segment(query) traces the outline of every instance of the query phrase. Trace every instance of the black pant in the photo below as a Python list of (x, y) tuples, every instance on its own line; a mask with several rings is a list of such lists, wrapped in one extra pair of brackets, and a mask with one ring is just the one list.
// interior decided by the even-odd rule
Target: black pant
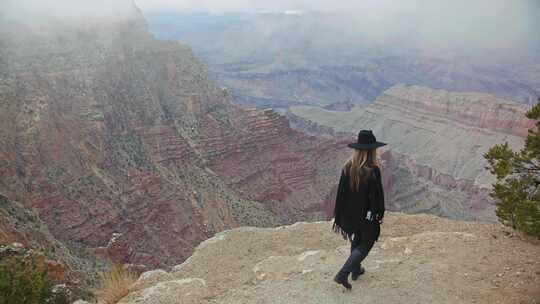
[(349, 275), (349, 273), (360, 273), (361, 262), (365, 259), (375, 242), (375, 240), (370, 233), (364, 233), (358, 232), (355, 233), (351, 242), (351, 251), (350, 255), (340, 270), (339, 275), (344, 277)]

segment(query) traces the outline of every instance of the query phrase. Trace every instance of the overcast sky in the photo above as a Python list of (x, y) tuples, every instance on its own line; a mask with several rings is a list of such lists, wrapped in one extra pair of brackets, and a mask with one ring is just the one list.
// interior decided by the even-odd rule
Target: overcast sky
[(204, 11), (217, 13), (222, 12), (255, 12), (266, 11), (311, 10), (323, 12), (343, 12), (358, 18), (371, 18), (390, 19), (397, 15), (418, 17), (424, 16), (445, 22), (460, 22), (476, 19), (480, 22), (495, 22), (507, 27), (512, 27), (514, 23), (524, 18), (540, 18), (540, 0), (5, 0), (0, 0), (0, 9), (3, 13), (15, 11), (29, 11), (43, 15), (65, 15), (97, 13), (108, 14), (119, 11), (130, 6), (133, 1), (146, 13), (165, 10), (173, 10), (183, 12), (197, 12)]
[(380, 3), (387, 2), (387, 0), (362, 0), (358, 1), (344, 0), (337, 1), (325, 0), (135, 0), (142, 9), (147, 11), (166, 8), (171, 9), (175, 9), (181, 11), (209, 11), (213, 12), (240, 11), (274, 11), (297, 10), (334, 10), (353, 5), (358, 7), (358, 2), (363, 2), (364, 5), (374, 5), (379, 2)]
[[(494, 47), (498, 47), (521, 44), (525, 41), (529, 42), (540, 40), (540, 27), (540, 0), (135, 0), (138, 6), (146, 13), (164, 10), (171, 10), (183, 12), (198, 12), (202, 11), (218, 13), (223, 12), (239, 12), (281, 11), (294, 10), (315, 11), (331, 13), (344, 13), (350, 17), (338, 19), (337, 22), (345, 22), (352, 28), (368, 30), (374, 35), (391, 32), (396, 27), (403, 28), (405, 24), (421, 30), (428, 41), (455, 40), (459, 37), (463, 43), (488, 44)], [(533, 44), (540, 47), (540, 43), (534, 42)]]
[(513, 11), (522, 9), (522, 3), (529, 2), (540, 2), (537, 0), (527, 0), (523, 1), (519, 0), (136, 0), (136, 2), (144, 11), (148, 11), (164, 9), (172, 9), (189, 12), (196, 11), (227, 12), (225, 11), (274, 11), (297, 10), (340, 11), (345, 11), (353, 13), (360, 10), (370, 10), (378, 12), (385, 11), (389, 13), (399, 11), (418, 11), (435, 10), (442, 12), (448, 9), (452, 11), (460, 10), (461, 14), (471, 11), (484, 14), (503, 14), (509, 10)]
[[(400, 33), (409, 28), (420, 30), (420, 34), (425, 36), (427, 41), (435, 41), (438, 45), (442, 41), (460, 41), (462, 45), (472, 43), (489, 45), (494, 47), (514, 45), (519, 46), (526, 43), (540, 49), (540, 25), (540, 0), (6, 0), (0, 0), (0, 15), (21, 17), (29, 21), (49, 15), (70, 18), (74, 20), (84, 20), (88, 16), (111, 16), (116, 18), (133, 8), (133, 1), (145, 14), (160, 11), (199, 12), (249, 12), (298, 10), (337, 13), (338, 18), (328, 19), (328, 23), (341, 23), (345, 27), (371, 33), (375, 37), (382, 34), (387, 35), (397, 29)], [(343, 19), (338, 13), (344, 13), (349, 16)]]

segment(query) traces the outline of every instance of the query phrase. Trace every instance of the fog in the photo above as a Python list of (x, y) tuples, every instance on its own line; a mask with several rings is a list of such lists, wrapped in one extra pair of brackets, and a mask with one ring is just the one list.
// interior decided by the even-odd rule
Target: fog
[(470, 12), (494, 15), (494, 16), (521, 10), (524, 4), (531, 4), (539, 1), (505, 0), (455, 0), (451, 1), (445, 0), (343, 0), (339, 1), (323, 0), (224, 0), (136, 0), (137, 5), (146, 11), (168, 9), (187, 12), (200, 11), (205, 11), (217, 13), (226, 12), (258, 12), (262, 11), (311, 10), (330, 12), (340, 12), (359, 13), (363, 11), (369, 11), (370, 13), (390, 15), (394, 13), (401, 13), (405, 12), (417, 14), (433, 12), (437, 11), (449, 15), (454, 11), (458, 13), (465, 13)]
[(357, 32), (376, 40), (394, 39), (400, 35), (414, 34), (424, 48), (436, 47), (453, 49), (466, 47), (497, 50), (503, 52), (515, 49), (526, 49), (532, 52), (540, 52), (540, 1), (536, 0), (364, 0), (343, 0), (339, 1), (325, 0), (229, 0), (225, 1), (213, 0), (186, 0), (182, 1), (164, 0), (136, 0), (137, 4), (146, 13), (161, 11), (225, 13), (223, 12), (284, 12), (288, 11), (321, 13), (321, 17), (328, 26), (342, 28), (345, 35), (353, 35)]
[(83, 22), (88, 18), (123, 18), (131, 16), (134, 11), (135, 5), (133, 0), (0, 0), (0, 16), (7, 18), (30, 23), (34, 21), (38, 21), (51, 18)]
[[(328, 23), (340, 23), (351, 31), (361, 31), (378, 38), (405, 32), (409, 29), (413, 29), (430, 42), (438, 44), (458, 41), (462, 44), (472, 43), (485, 44), (491, 47), (506, 47), (512, 44), (528, 44), (528, 46), (540, 47), (539, 39), (540, 1), (536, 0), (362, 0), (232, 0), (135, 0), (136, 5), (146, 13), (172, 10), (185, 13), (202, 11), (215, 13), (232, 12), (259, 12), (316, 11), (324, 14)], [(115, 16), (120, 17), (133, 7), (133, 0), (2, 0), (0, 6), (3, 16), (18, 18), (51, 16), (83, 20), (87, 17)]]
[(48, 17), (65, 18), (82, 22), (90, 17), (103, 17), (122, 18), (133, 13), (134, 3), (146, 14), (167, 13), (172, 11), (181, 13), (208, 12), (217, 14), (228, 12), (280, 12), (293, 11), (297, 14), (304, 12), (317, 12), (320, 16), (320, 23), (343, 33), (344, 37), (353, 37), (358, 34), (375, 42), (400, 39), (406, 40), (408, 35), (415, 39), (415, 46), (436, 51), (447, 49), (462, 49), (466, 48), (480, 52), (487, 50), (495, 50), (500, 53), (511, 53), (518, 49), (536, 55), (540, 54), (540, 1), (536, 0), (352, 0), (225, 0), (55, 0), (1, 0), (0, 5), (0, 14), (4, 17), (28, 21), (32, 21)]

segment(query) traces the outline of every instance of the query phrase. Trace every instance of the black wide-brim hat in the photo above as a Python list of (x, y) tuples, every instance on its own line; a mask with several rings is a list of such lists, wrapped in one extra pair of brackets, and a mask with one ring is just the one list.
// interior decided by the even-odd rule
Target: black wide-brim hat
[(358, 135), (358, 137), (357, 142), (348, 144), (348, 147), (356, 149), (367, 150), (377, 148), (386, 145), (386, 143), (380, 142), (377, 141), (371, 130), (361, 130)]

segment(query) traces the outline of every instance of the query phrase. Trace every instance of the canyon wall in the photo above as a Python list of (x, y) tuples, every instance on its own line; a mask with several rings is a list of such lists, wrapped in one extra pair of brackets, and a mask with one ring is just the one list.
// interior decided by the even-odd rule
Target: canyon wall
[(431, 90), (418, 86), (406, 86), (398, 85), (387, 90), (377, 99), (380, 104), (397, 107), (403, 110), (413, 110), (432, 117), (439, 117), (453, 120), (471, 127), (475, 127), (501, 133), (505, 133), (522, 137), (526, 137), (528, 129), (532, 129), (535, 126), (533, 121), (525, 118), (524, 114), (529, 107), (524, 105), (498, 98), (490, 95), (478, 93), (466, 93), (450, 92), (442, 90)]
[(340, 164), (336, 160), (345, 158), (344, 143), (312, 137), (291, 129), (285, 118), (274, 112), (239, 108), (232, 103), (232, 96), (209, 81), (206, 69), (194, 56), (190, 49), (176, 42), (158, 41), (149, 34), (140, 11), (128, 1), (122, 12), (123, 18), (94, 17), (80, 21), (39, 18), (33, 23), (1, 19), (0, 35), (0, 190), (8, 199), (20, 201), (25, 208), (34, 210), (57, 240), (89, 249), (95, 254), (115, 261), (149, 267), (175, 265), (191, 255), (194, 246), (221, 230), (241, 225), (272, 226), (304, 219), (319, 219), (327, 217), (322, 211), (327, 202), (328, 185), (336, 183)]
[(482, 156), (494, 144), (508, 142), (513, 149), (519, 149), (523, 144), (527, 129), (534, 127), (533, 122), (525, 117), (527, 106), (496, 98), (490, 95), (475, 93), (457, 93), (414, 86), (395, 86), (383, 93), (372, 105), (363, 107), (358, 106), (347, 112), (330, 111), (314, 107), (292, 107), (288, 114), (295, 127), (302, 129), (307, 128), (314, 135), (331, 127), (333, 136), (341, 137), (345, 133), (352, 137), (359, 129), (372, 129), (379, 140), (390, 144), (383, 148), (383, 157), (387, 159), (389, 185), (390, 209), (414, 212), (429, 212), (454, 218), (477, 219), (495, 221), (494, 204), (488, 193), (494, 178), (484, 167), (488, 164)]

